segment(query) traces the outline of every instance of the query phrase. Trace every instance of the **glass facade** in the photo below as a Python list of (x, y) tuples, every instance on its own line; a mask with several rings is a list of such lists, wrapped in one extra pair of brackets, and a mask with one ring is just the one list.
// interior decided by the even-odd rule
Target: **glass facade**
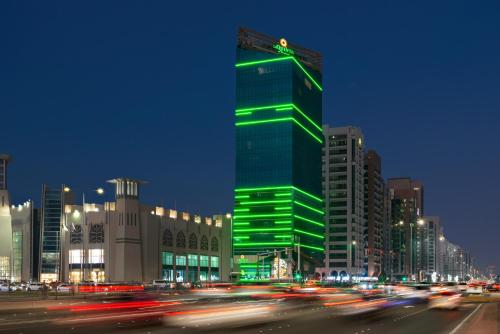
[(61, 220), (63, 201), (62, 193), (61, 189), (51, 189), (46, 186), (44, 186), (42, 197), (43, 197), (42, 232), (41, 259), (40, 280), (56, 280), (59, 278), (60, 268), (60, 238)]
[(324, 249), (324, 217), (321, 185), (322, 103), (321, 73), (295, 57), (278, 53), (257, 51), (249, 47), (241, 47), (241, 42), (237, 52), (236, 75), (236, 181), (233, 232), (234, 251), (236, 255), (257, 254), (264, 251), (301, 245), (301, 252), (307, 254), (307, 258), (320, 265)]
[(13, 275), (12, 279), (15, 281), (21, 281), (23, 262), (23, 255), (22, 251), (23, 241), (23, 232), (19, 231), (14, 231), (13, 234)]

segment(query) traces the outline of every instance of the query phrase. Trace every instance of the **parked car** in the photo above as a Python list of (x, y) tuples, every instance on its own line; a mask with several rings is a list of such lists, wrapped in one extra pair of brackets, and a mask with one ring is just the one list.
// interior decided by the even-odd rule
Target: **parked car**
[(153, 288), (159, 288), (163, 289), (167, 288), (167, 284), (168, 284), (166, 280), (153, 280), (152, 284)]
[(22, 291), (24, 290), (23, 286), (20, 283), (14, 282), (12, 284), (11, 282), (10, 289), (12, 291)]
[(0, 292), (9, 292), (10, 290), (9, 284), (5, 283), (1, 283), (0, 286)]
[(448, 291), (443, 291), (436, 294), (431, 297), (430, 298), (428, 306), (429, 308), (440, 309), (457, 309), (460, 305), (461, 299), (461, 295), (455, 291), (447, 290)]
[(30, 282), (28, 285), (27, 290), (30, 291), (37, 291), (42, 290), (42, 284), (38, 282)]
[(69, 293), (74, 291), (75, 289), (74, 285), (67, 283), (61, 283), (63, 284), (59, 284), (56, 288), (57, 293), (58, 292), (62, 292)]

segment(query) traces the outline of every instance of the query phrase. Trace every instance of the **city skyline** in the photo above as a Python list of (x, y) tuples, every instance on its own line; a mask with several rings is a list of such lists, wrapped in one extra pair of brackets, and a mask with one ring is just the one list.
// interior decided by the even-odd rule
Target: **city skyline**
[[(448, 238), (472, 252), (482, 267), (489, 264), (500, 265), (493, 239), (486, 232), (498, 220), (494, 200), (495, 189), (486, 185), (498, 183), (498, 175), (486, 180), (485, 164), (496, 165), (493, 135), (498, 128), (499, 118), (493, 114), (499, 100), (483, 88), (464, 85), (489, 64), (491, 73), (500, 69), (487, 61), (500, 51), (486, 43), (496, 35), (492, 32), (486, 33), (476, 47), (491, 51), (485, 59), (473, 58), (467, 63), (471, 71), (457, 72), (464, 66), (460, 61), (443, 64), (450, 56), (428, 29), (429, 42), (417, 39), (414, 46), (397, 38), (401, 33), (389, 33), (389, 37), (379, 39), (381, 44), (399, 41), (400, 48), (388, 49), (406, 59), (406, 65), (389, 51), (359, 54), (364, 48), (347, 42), (341, 32), (359, 36), (368, 32), (366, 25), (357, 32), (340, 28), (332, 42), (326, 42), (329, 33), (281, 26), (270, 20), (256, 25), (248, 14), (238, 22), (210, 27), (211, 37), (189, 41), (168, 35), (158, 16), (143, 27), (124, 29), (145, 52), (128, 49), (118, 29), (104, 29), (106, 35), (121, 52), (104, 46), (101, 41), (85, 40), (76, 45), (65, 35), (50, 36), (51, 28), (38, 35), (31, 35), (36, 24), (16, 28), (6, 43), (19, 53), (21, 49), (14, 39), (22, 35), (28, 52), (17, 57), (3, 55), (6, 76), (0, 82), (5, 95), (1, 104), (3, 121), (13, 125), (1, 132), (2, 150), (12, 155), (9, 187), (14, 203), (24, 202), (29, 197), (40, 205), (41, 184), (69, 184), (76, 189), (85, 189), (118, 174), (145, 179), (150, 182), (145, 197), (146, 202), (162, 201), (165, 206), (203, 213), (229, 211), (232, 207), (234, 143), (233, 115), (234, 105), (233, 83), (235, 56), (232, 42), (240, 23), (284, 37), (295, 43), (306, 43), (322, 52), (325, 59), (324, 87), (324, 122), (335, 126), (350, 125), (362, 128), (366, 138), (366, 147), (376, 149), (382, 156), (384, 178), (406, 176), (421, 180), (426, 186), (426, 214), (440, 216)], [(153, 41), (164, 34), (177, 42), (181, 41), (183, 58), (166, 57), (168, 61), (180, 63), (187, 73), (161, 63), (158, 54), (165, 56), (172, 46), (160, 47)], [(67, 19), (54, 13), (55, 24), (69, 24), (70, 33), (82, 34), (86, 23), (81, 18), (70, 25)], [(461, 30), (453, 34), (442, 26), (441, 34), (452, 37), (449, 46), (452, 51), (463, 51), (458, 40)], [(397, 72), (406, 70), (416, 62), (424, 73), (410, 72), (415, 82), (405, 81)], [(222, 52), (202, 57), (195, 56), (197, 48), (207, 50), (213, 43)], [(59, 66), (55, 58), (56, 50), (73, 56), (65, 66)], [(43, 40), (53, 46), (39, 57), (30, 56)], [(107, 28), (104, 17), (95, 17), (96, 23), (90, 33), (97, 38), (100, 28)], [(215, 88), (205, 92), (202, 87), (210, 84), (209, 78), (216, 78), (218, 95), (210, 96)], [(43, 68), (30, 73), (22, 69), (34, 61)], [(476, 151), (469, 138), (480, 138), (485, 147)], [(183, 107), (186, 100), (194, 103), (183, 113), (166, 109)], [(118, 22), (131, 15), (133, 8), (125, 7)], [(188, 84), (198, 76), (202, 83), (194, 89)], [(463, 149), (475, 153), (474, 159), (464, 159)], [(122, 71), (133, 64), (138, 67), (130, 69), (131, 82)], [(386, 75), (382, 88), (375, 87), (381, 74)], [(431, 26), (440, 27), (436, 17), (430, 15)], [(82, 72), (97, 65), (94, 76)], [(494, 75), (482, 85), (494, 87)], [(117, 85), (108, 96), (105, 84)], [(478, 193), (472, 199), (458, 191)], [(30, 96), (29, 102), (21, 101), (21, 92)], [(22, 22), (33, 17), (16, 13)], [(363, 38), (365, 48), (377, 46)], [(151, 65), (143, 65), (149, 56), (155, 58)], [(378, 28), (380, 33), (390, 28), (388, 24)], [(368, 76), (362, 75), (362, 67), (370, 69)], [(52, 70), (53, 80), (43, 79)], [(481, 204), (480, 209), (470, 210), (473, 204)], [(98, 74), (103, 74), (104, 82), (99, 84)], [(297, 11), (290, 11), (289, 16), (298, 17)], [(442, 66), (438, 72), (432, 72), (435, 65)], [(55, 94), (51, 89), (61, 89), (62, 94)], [(429, 53), (416, 49), (427, 46)], [(461, 59), (475, 56), (471, 51)], [(478, 228), (470, 232), (470, 223)], [(143, 43), (137, 41), (151, 34)], [(179, 178), (178, 173), (184, 173), (187, 178)], [(416, 32), (408, 26), (409, 35)], [(77, 88), (88, 90), (84, 95)]]

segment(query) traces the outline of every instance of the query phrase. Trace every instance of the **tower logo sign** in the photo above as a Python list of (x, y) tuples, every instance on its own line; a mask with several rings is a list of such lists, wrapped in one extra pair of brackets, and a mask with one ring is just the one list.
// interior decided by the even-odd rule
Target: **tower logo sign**
[(288, 44), (286, 39), (282, 38), (279, 40), (279, 44), (277, 44), (273, 45), (273, 48), (278, 51), (277, 52), (288, 55), (294, 55), (294, 50), (288, 48)]

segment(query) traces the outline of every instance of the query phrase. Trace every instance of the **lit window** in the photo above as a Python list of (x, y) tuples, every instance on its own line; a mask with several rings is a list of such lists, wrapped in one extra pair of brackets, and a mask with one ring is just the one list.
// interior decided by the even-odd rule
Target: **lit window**
[(177, 211), (175, 210), (168, 210), (170, 211), (169, 213), (169, 217), (173, 219), (177, 219)]
[(89, 249), (88, 256), (89, 257), (88, 262), (92, 264), (100, 263), (104, 263), (103, 253), (103, 249)]
[(82, 251), (79, 249), (71, 249), (73, 250), (69, 250), (69, 264), (80, 264), (82, 259)]

